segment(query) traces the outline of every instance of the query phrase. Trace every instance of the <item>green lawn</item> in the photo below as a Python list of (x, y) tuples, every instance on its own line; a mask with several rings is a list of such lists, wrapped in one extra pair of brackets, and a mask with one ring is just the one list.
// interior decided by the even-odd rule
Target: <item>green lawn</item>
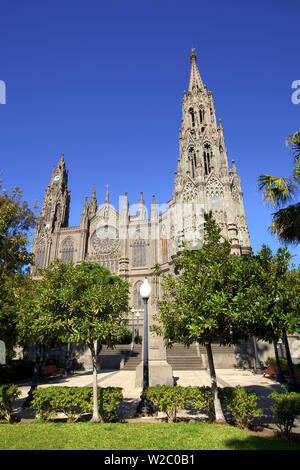
[(228, 425), (220, 425), (204, 423), (144, 423), (140, 424), (118, 423), (94, 424), (89, 422), (73, 423), (62, 423), (34, 421), (35, 422), (9, 424), (4, 422), (0, 423), (0, 450), (282, 450), (289, 449), (300, 450), (300, 447), (272, 438), (264, 438)]

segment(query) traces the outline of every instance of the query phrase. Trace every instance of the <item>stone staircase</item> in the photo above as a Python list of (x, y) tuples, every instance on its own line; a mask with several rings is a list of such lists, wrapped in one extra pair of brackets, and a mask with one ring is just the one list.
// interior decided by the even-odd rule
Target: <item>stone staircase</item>
[[(173, 370), (199, 370), (207, 368), (207, 362), (206, 347), (194, 343), (188, 348), (181, 344), (174, 344), (172, 348), (167, 349), (167, 362), (172, 366)], [(113, 350), (106, 347), (102, 348), (100, 357), (102, 369), (111, 369), (136, 370), (137, 365), (142, 361), (142, 344), (135, 344), (132, 351), (130, 343), (129, 345), (119, 345)], [(217, 344), (212, 344), (212, 351), (216, 368), (226, 368), (231, 366), (235, 361), (234, 348), (229, 346), (220, 346)]]
[[(167, 360), (174, 370), (194, 370), (207, 369), (207, 355), (205, 346), (198, 345), (197, 343), (194, 343), (188, 348), (181, 344), (174, 344), (172, 348), (167, 349)], [(234, 348), (230, 346), (221, 346), (218, 344), (212, 344), (212, 351), (214, 362), (216, 368), (225, 368), (230, 367), (235, 363)]]
[(140, 344), (134, 344), (133, 352), (125, 357), (124, 366), (124, 370), (135, 370), (138, 365), (142, 360), (142, 345)]
[(197, 370), (206, 368), (203, 362), (202, 358), (198, 353), (197, 345), (193, 344), (188, 348), (181, 344), (174, 344), (172, 348), (167, 349), (167, 359), (168, 363), (172, 366), (173, 370)]

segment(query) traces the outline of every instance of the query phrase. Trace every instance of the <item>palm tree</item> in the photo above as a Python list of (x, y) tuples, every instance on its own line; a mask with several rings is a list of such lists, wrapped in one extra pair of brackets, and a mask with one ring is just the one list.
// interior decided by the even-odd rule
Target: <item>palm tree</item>
[(280, 242), (295, 244), (300, 243), (300, 203), (296, 202), (284, 207), (288, 202), (292, 202), (299, 189), (300, 181), (300, 133), (299, 131), (287, 138), (287, 142), (293, 155), (293, 172), (291, 177), (287, 178), (273, 176), (264, 174), (259, 177), (258, 182), (259, 190), (263, 190), (263, 197), (265, 201), (272, 204), (277, 211), (273, 215), (272, 224), (270, 228), (271, 232), (276, 235)]

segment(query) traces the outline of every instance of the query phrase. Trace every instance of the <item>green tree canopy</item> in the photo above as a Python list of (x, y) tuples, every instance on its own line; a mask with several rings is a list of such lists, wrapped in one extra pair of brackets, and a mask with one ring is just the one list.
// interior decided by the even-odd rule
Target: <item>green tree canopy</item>
[(34, 227), (35, 219), (34, 211), (30, 209), (27, 202), (22, 199), (22, 191), (16, 187), (9, 190), (3, 188), (0, 179), (0, 338), (5, 341), (9, 357), (13, 356), (13, 348), (16, 344), (16, 340), (17, 332), (16, 327), (17, 321), (16, 310), (17, 292), (22, 289), (27, 282), (24, 274), (28, 265), (32, 262), (32, 256), (28, 249), (28, 233), (29, 229)]
[[(164, 338), (167, 344), (179, 342), (188, 346), (196, 341), (206, 346), (212, 381), (212, 386), (215, 398), (215, 409), (218, 405), (216, 380), (211, 349), (211, 342), (218, 342), (222, 345), (238, 344), (254, 335), (261, 339), (270, 340), (281, 337), (284, 330), (294, 322), (293, 308), (291, 304), (291, 299), (284, 290), (284, 277), (282, 273), (279, 283), (278, 274), (280, 269), (284, 271), (289, 261), (287, 254), (283, 249), (277, 257), (271, 256), (267, 248), (257, 257), (240, 257), (231, 253), (231, 243), (221, 238), (221, 230), (214, 221), (211, 214), (205, 214), (204, 246), (198, 250), (190, 250), (187, 246), (173, 263), (180, 275), (174, 276), (170, 275), (164, 276), (162, 282), (163, 294), (156, 317), (159, 323), (153, 329)], [(287, 301), (285, 310), (280, 309), (274, 300), (279, 295)], [(220, 410), (215, 410), (220, 420)]]
[[(112, 273), (106, 268), (97, 264), (83, 261), (75, 267), (72, 263), (64, 264), (61, 260), (57, 260), (45, 269), (39, 270), (42, 278), (36, 285), (36, 295), (28, 297), (28, 304), (23, 304), (26, 311), (31, 304), (31, 313), (27, 318), (27, 333), (30, 337), (30, 331), (34, 331), (41, 341), (45, 341), (48, 335), (51, 337), (56, 336), (70, 342), (87, 346), (91, 352), (94, 380), (94, 408), (93, 421), (99, 421), (97, 402), (97, 375), (96, 352), (96, 342), (104, 343), (112, 347), (117, 343), (124, 330), (124, 315), (128, 310), (128, 299), (129, 285), (118, 276)], [(22, 336), (26, 330), (26, 313), (23, 308), (23, 328), (19, 328)]]

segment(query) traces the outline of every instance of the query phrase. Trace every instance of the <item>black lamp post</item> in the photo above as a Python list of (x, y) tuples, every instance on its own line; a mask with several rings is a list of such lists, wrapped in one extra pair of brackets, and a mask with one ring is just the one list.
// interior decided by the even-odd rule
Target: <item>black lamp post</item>
[(131, 311), (132, 315), (132, 347), (134, 344), (134, 335), (135, 337), (134, 332), (134, 313), (135, 311), (133, 307), (132, 307)]
[(138, 312), (136, 313), (137, 321), (137, 344), (140, 344), (139, 333), (139, 321), (140, 313)]
[(147, 415), (152, 414), (153, 410), (152, 404), (146, 398), (145, 393), (149, 386), (149, 371), (148, 348), (148, 300), (151, 293), (151, 287), (146, 278), (140, 288), (140, 294), (144, 301), (144, 325), (143, 348), (143, 390), (141, 395), (141, 399), (137, 408), (137, 413), (143, 415)]

